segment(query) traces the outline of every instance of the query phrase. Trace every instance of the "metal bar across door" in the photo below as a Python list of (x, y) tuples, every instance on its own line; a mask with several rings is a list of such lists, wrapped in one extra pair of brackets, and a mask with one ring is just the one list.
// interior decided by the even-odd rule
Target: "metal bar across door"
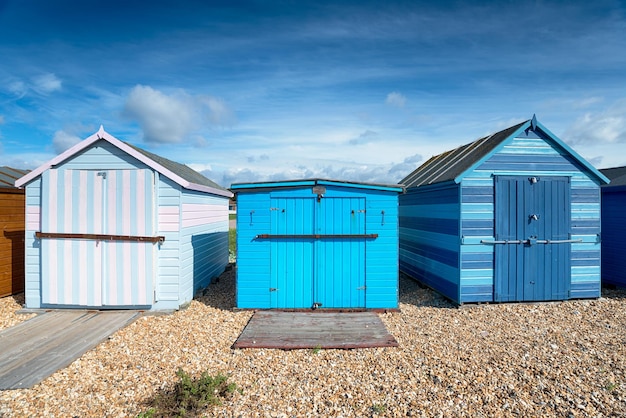
[(155, 243), (157, 242), (161, 243), (165, 241), (165, 236), (144, 236), (122, 235), (98, 234), (68, 233), (35, 232), (35, 237), (40, 239), (43, 238), (77, 239), (82, 239), (102, 241), (119, 241), (142, 242), (151, 242)]
[(374, 239), (378, 237), (378, 234), (260, 234), (255, 236), (255, 239), (286, 239), (290, 238), (299, 239), (301, 238), (306, 239), (318, 239), (353, 238), (369, 238)]

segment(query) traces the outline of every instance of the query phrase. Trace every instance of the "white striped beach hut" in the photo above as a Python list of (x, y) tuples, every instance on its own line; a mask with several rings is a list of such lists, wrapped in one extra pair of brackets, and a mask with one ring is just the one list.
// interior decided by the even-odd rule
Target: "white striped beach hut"
[(25, 277), (26, 308), (80, 308), (168, 310), (177, 309), (191, 301), (195, 292), (207, 286), (213, 278), (222, 273), (228, 264), (228, 204), (231, 193), (185, 165), (168, 160), (117, 139), (100, 127), (99, 131), (16, 181), (16, 186), (26, 188)]

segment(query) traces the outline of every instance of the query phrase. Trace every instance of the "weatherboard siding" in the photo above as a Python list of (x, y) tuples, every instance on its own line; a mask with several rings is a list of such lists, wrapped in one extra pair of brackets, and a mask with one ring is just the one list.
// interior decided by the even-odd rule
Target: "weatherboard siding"
[(400, 247), (399, 258), (399, 266), (401, 271), (420, 280), (425, 284), (453, 300), (459, 300), (459, 285), (458, 281), (459, 271), (459, 186), (455, 184), (448, 185), (424, 186), (418, 189), (410, 189), (404, 194), (399, 196), (400, 205), (399, 210), (399, 243)]
[(406, 193), (400, 196), (400, 270), (458, 303), (490, 302), (494, 300), (494, 247), (480, 242), (494, 240), (495, 201), (494, 176), (570, 177), (571, 194), (571, 239), (581, 239), (581, 243), (571, 243), (571, 298), (591, 298), (600, 296), (600, 185), (588, 175), (583, 167), (566, 151), (530, 131), (528, 137), (524, 134), (505, 142), (473, 170), (462, 173), (459, 184), (451, 182), (408, 188)]
[(602, 233), (602, 283), (606, 284), (626, 287), (626, 246), (624, 243), (624, 237), (626, 237), (626, 212), (624, 208), (626, 205), (626, 186), (621, 186), (611, 187), (610, 184), (602, 189), (602, 224), (603, 228)]
[[(360, 304), (359, 300), (364, 300), (362, 307), (369, 309), (381, 309), (398, 308), (398, 212), (397, 191), (370, 190), (367, 185), (344, 186), (327, 183), (322, 203), (340, 205), (331, 210), (332, 214), (346, 213), (349, 203), (364, 202), (365, 213), (353, 213), (353, 221), (360, 216), (365, 216), (364, 229), (365, 234), (379, 234), (375, 239), (366, 239), (358, 246), (353, 238), (341, 243), (341, 239), (310, 240), (311, 246), (292, 245), (285, 246), (271, 240), (255, 239), (258, 234), (269, 234), (272, 229), (272, 202), (287, 204), (290, 199), (298, 199), (318, 205), (309, 185), (299, 185), (295, 188), (278, 186), (262, 190), (237, 191), (237, 306), (241, 308), (272, 308), (272, 260), (282, 260), (285, 255), (280, 252), (290, 248), (299, 253), (288, 268), (297, 269), (302, 278), (318, 269), (334, 275), (348, 265), (344, 259), (335, 256), (335, 249), (363, 269), (365, 282), (364, 299), (358, 293), (345, 290), (353, 285), (341, 280), (332, 282), (338, 288), (324, 287), (324, 294), (338, 303), (342, 300), (349, 304)], [(324, 219), (322, 224), (338, 233), (354, 233), (356, 226), (339, 217)], [(290, 225), (295, 230), (308, 231), (316, 223), (314, 212), (303, 212), (294, 219), (300, 225)], [(279, 305), (288, 299), (297, 302), (311, 296), (312, 290), (301, 288), (301, 284), (296, 283), (288, 291), (301, 292), (301, 297), (294, 294), (290, 297), (281, 296), (278, 300)], [(310, 308), (309, 304), (298, 307)]]
[(479, 242), (483, 240), (494, 240), (493, 223), (494, 213), (493, 175), (528, 176), (546, 177), (553, 176), (563, 176), (570, 177), (571, 197), (571, 239), (582, 239), (584, 243), (571, 243), (571, 298), (600, 297), (600, 272), (599, 268), (600, 248), (599, 240), (600, 226), (600, 187), (585, 174), (569, 155), (541, 138), (518, 138), (514, 139), (470, 173), (463, 177), (461, 192), (461, 271), (460, 280), (461, 292), (460, 303), (493, 301), (493, 249)]
[[(228, 262), (228, 227), (227, 198), (206, 193), (189, 191), (108, 142), (98, 141), (51, 169), (45, 170), (26, 185), (26, 298), (29, 309), (50, 306), (98, 306), (108, 296), (107, 306), (136, 307), (158, 310), (177, 309), (192, 299), (195, 291), (224, 270)], [(106, 172), (107, 181), (116, 181), (118, 186), (106, 196), (116, 207), (102, 206), (102, 213), (105, 223), (116, 226), (108, 232), (123, 235), (165, 236), (163, 243), (121, 243), (106, 245), (114, 251), (106, 253), (106, 264), (99, 265), (99, 257), (85, 252), (85, 246), (95, 242), (87, 240), (67, 240), (65, 245), (57, 246), (57, 253), (42, 253), (42, 241), (33, 237), (36, 231), (54, 232), (69, 222), (78, 224), (71, 232), (80, 232), (94, 224), (95, 213), (81, 209), (78, 200), (92, 201), (94, 188), (88, 185), (99, 172)], [(102, 268), (105, 276), (111, 278), (101, 290), (76, 281), (85, 268)], [(49, 214), (42, 217), (42, 201), (54, 202), (54, 211), (68, 214), (58, 218), (57, 225), (48, 224)], [(52, 264), (54, 257), (68, 260), (54, 267), (57, 279), (50, 283), (46, 282), (41, 265)], [(149, 224), (127, 222), (126, 217), (113, 220), (111, 213), (130, 213), (134, 218), (146, 220)], [(143, 202), (133, 187), (142, 187), (153, 202)], [(79, 196), (74, 184), (87, 191), (87, 196)], [(119, 277), (146, 277), (130, 282)], [(51, 175), (57, 179), (52, 185), (49, 179)], [(42, 302), (42, 294), (52, 302)], [(125, 193), (126, 198), (122, 199), (116, 193)], [(80, 302), (68, 304), (68, 300)], [(143, 173), (149, 174), (142, 180)]]
[(212, 279), (220, 275), (225, 269), (228, 264), (228, 199), (220, 198), (193, 191), (183, 191), (182, 195), (180, 252), (181, 258), (181, 297), (185, 303), (191, 300), (197, 291), (209, 285)]
[(270, 252), (270, 241), (255, 241), (256, 234), (270, 232), (270, 194), (265, 192), (247, 192), (237, 194), (237, 307), (242, 308), (270, 308), (271, 304), (269, 291), (271, 279), (271, 274), (268, 259)]

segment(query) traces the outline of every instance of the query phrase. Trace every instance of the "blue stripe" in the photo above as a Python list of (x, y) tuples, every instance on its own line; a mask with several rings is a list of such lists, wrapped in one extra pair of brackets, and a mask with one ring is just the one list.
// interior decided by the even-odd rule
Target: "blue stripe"
[(491, 219), (465, 219), (461, 221), (462, 229), (461, 235), (466, 236), (494, 236), (494, 221)]
[(571, 198), (573, 203), (596, 203), (600, 201), (600, 188), (572, 188), (571, 193)]
[(489, 302), (493, 301), (493, 285), (470, 285), (468, 286), (461, 286), (461, 303), (468, 303)]
[(449, 281), (433, 272), (430, 272), (426, 270), (404, 262), (400, 260), (400, 270), (412, 279), (424, 284), (440, 293), (451, 300), (458, 303), (458, 284)]
[(475, 187), (467, 187), (463, 186), (462, 189), (462, 203), (494, 203), (494, 191), (493, 187), (487, 187), (483, 186)]
[(432, 260), (437, 261), (455, 268), (458, 268), (459, 262), (459, 253), (448, 249), (421, 244), (404, 239), (400, 239), (400, 248), (409, 252)]
[(399, 225), (404, 228), (438, 233), (450, 235), (459, 235), (458, 223), (457, 219), (426, 218), (421, 217), (401, 216), (399, 218)]
[(461, 254), (461, 269), (494, 269), (494, 256), (493, 252), (488, 252), (486, 253), (465, 253)]

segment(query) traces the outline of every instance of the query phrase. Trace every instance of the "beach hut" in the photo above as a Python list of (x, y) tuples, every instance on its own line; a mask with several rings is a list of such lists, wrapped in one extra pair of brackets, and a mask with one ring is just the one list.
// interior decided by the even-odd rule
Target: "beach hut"
[(228, 263), (228, 200), (233, 194), (186, 166), (163, 158), (115, 138), (101, 127), (99, 131), (16, 181), (16, 186), (26, 188), (26, 276), (25, 295), (27, 308), (92, 308), (168, 310), (176, 309), (190, 302), (197, 290), (207, 286), (212, 278), (223, 272)]
[(3, 166), (0, 170), (0, 225), (1, 229), (0, 234), (0, 297), (23, 292), (24, 288), (24, 247), (25, 209), (25, 195), (23, 190), (18, 189), (14, 185), (16, 179), (24, 175), (29, 171)]
[(324, 309), (398, 309), (398, 231), (397, 216), (398, 194), (404, 189), (400, 186), (317, 179), (232, 184), (231, 188), (237, 195), (237, 308)]
[(400, 198), (399, 218), (400, 228), (400, 270), (439, 292), (456, 303), (565, 300), (572, 298), (595, 298), (600, 296), (600, 186), (609, 180), (534, 118), (431, 158), (401, 181), (408, 189)]
[(626, 234), (626, 166), (599, 170), (610, 179), (610, 184), (602, 186), (602, 280), (602, 284), (614, 285), (626, 287), (626, 245), (624, 241)]

